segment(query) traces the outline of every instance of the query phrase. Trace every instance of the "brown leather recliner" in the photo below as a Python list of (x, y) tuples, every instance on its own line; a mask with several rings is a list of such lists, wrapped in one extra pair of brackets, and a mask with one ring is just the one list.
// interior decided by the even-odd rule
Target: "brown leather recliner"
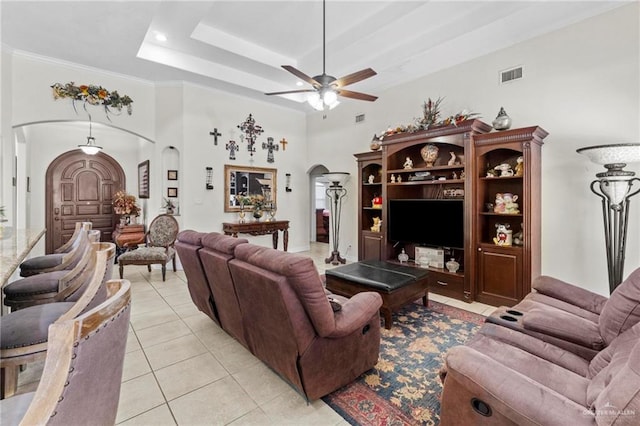
[(180, 231), (174, 246), (181, 262), (187, 280), (187, 284), (192, 300), (198, 309), (212, 319), (220, 326), (220, 322), (212, 292), (209, 286), (199, 254), (199, 252), (202, 248), (202, 237), (207, 234), (190, 230)]
[(588, 360), (592, 359), (597, 353), (606, 347), (619, 335), (640, 321), (640, 268), (638, 268), (620, 284), (608, 299), (580, 288), (550, 277), (540, 277), (532, 284), (536, 292), (530, 294), (521, 302), (511, 308), (500, 307), (487, 318), (487, 322), (497, 324), (535, 337), (541, 340), (566, 349)]
[(313, 262), (310, 258), (250, 244), (238, 244), (234, 250), (235, 257), (228, 262), (241, 311), (246, 337), (250, 350), (259, 358), (310, 400), (315, 400), (349, 383), (374, 366), (378, 359), (380, 339), (380, 321), (378, 312), (382, 302), (379, 294), (372, 292), (360, 293), (349, 299), (339, 298), (341, 309), (334, 312)]

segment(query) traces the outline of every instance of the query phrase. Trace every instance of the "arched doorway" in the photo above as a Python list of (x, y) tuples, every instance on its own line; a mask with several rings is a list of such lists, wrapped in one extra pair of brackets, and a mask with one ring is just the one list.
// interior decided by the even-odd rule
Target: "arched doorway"
[(322, 179), (322, 175), (330, 171), (323, 165), (317, 165), (308, 170), (309, 178), (311, 201), (311, 220), (310, 241), (321, 243), (329, 243), (329, 207), (326, 203), (326, 179)]
[(119, 190), (125, 188), (125, 175), (124, 171), (118, 162), (110, 156), (102, 152), (95, 155), (86, 155), (79, 149), (63, 153), (52, 161), (47, 169), (46, 175), (45, 218), (46, 228), (45, 247), (46, 253), (50, 253), (69, 239), (78, 221), (89, 221), (93, 223), (93, 229), (101, 230), (101, 241), (112, 241), (111, 233), (115, 225), (115, 217), (113, 213), (112, 202), (113, 194)]

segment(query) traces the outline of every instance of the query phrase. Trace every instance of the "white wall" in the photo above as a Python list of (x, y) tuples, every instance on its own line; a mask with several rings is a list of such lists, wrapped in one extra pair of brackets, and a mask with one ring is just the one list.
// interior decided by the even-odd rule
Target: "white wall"
[[(620, 142), (640, 142), (639, 70), (639, 7), (636, 3), (537, 38), (376, 94), (380, 98), (374, 103), (344, 102), (324, 119), (322, 113), (313, 114), (308, 120), (309, 157), (325, 164), (332, 170), (356, 173), (356, 162), (350, 154), (367, 151), (372, 135), (388, 127), (409, 123), (421, 114), (422, 103), (428, 98), (444, 97), (442, 109), (444, 115), (454, 114), (464, 108), (481, 113), (484, 121), (490, 123), (502, 105), (513, 120), (513, 127), (539, 125), (550, 133), (543, 148), (542, 272), (577, 283), (600, 294), (609, 294), (600, 199), (589, 191), (589, 184), (602, 169), (574, 151), (579, 147)], [(640, 205), (632, 203), (631, 207), (625, 276), (640, 265)], [(342, 244), (357, 244), (355, 185), (348, 188), (353, 195), (345, 207)], [(524, 79), (510, 84), (498, 85), (499, 71), (517, 65), (524, 65)], [(356, 125), (353, 120), (358, 113), (366, 113), (366, 123)], [(627, 168), (640, 174), (640, 164), (632, 164)]]
[[(308, 205), (309, 196), (305, 162), (307, 156), (306, 123), (304, 114), (268, 104), (193, 85), (184, 85), (184, 147), (181, 153), (182, 169), (185, 178), (182, 190), (184, 195), (180, 197), (184, 225), (200, 231), (221, 231), (221, 222), (237, 221), (237, 213), (224, 213), (224, 165), (277, 168), (277, 210), (276, 219), (290, 220), (289, 251), (299, 251), (309, 249), (308, 231), (310, 219)], [(264, 131), (257, 139), (256, 150), (252, 158), (248, 153), (246, 142), (240, 143), (240, 131), (237, 127), (251, 114)], [(274, 153), (275, 163), (267, 163), (267, 151), (262, 148), (262, 142), (267, 142), (267, 137), (273, 137), (275, 144), (284, 137), (289, 142), (283, 152), (282, 146)], [(234, 161), (229, 160), (229, 154), (224, 145), (230, 140), (234, 140), (241, 145)], [(205, 190), (205, 170), (207, 166), (213, 167), (213, 190)], [(271, 246), (271, 236), (249, 237), (252, 242), (267, 246)], [(290, 173), (292, 192), (285, 192), (285, 173)], [(218, 138), (218, 145), (214, 146), (214, 138), (208, 134), (215, 128), (223, 135)], [(280, 234), (280, 248), (283, 242)]]
[[(274, 165), (266, 164), (266, 152), (259, 147), (251, 162), (244, 145), (234, 164), (278, 168), (278, 218), (291, 220), (290, 251), (302, 250), (308, 246), (310, 219), (310, 187), (306, 172), (319, 163), (334, 171), (352, 172), (342, 217), (340, 251), (353, 260), (357, 254), (356, 167), (354, 153), (367, 151), (372, 135), (391, 125), (406, 124), (421, 114), (421, 104), (428, 98), (444, 97), (443, 114), (453, 114), (464, 107), (482, 114), (482, 118), (490, 123), (502, 105), (513, 119), (513, 127), (539, 125), (551, 133), (543, 148), (543, 273), (557, 276), (606, 295), (608, 291), (600, 202), (587, 188), (599, 168), (574, 152), (579, 147), (607, 143), (640, 141), (638, 4), (632, 4), (560, 30), (379, 93), (377, 103), (346, 101), (331, 112), (306, 115), (261, 102), (183, 83), (157, 85), (112, 74), (15, 54), (2, 53), (2, 138), (3, 167), (7, 164), (7, 121), (13, 125), (50, 120), (82, 120), (66, 100), (54, 101), (49, 86), (56, 82), (94, 83), (133, 97), (133, 116), (112, 117), (113, 124), (151, 139), (155, 144), (122, 136), (122, 148), (117, 148), (117, 134), (108, 142), (100, 134), (95, 137), (125, 168), (130, 191), (136, 192), (138, 162), (151, 160), (151, 199), (143, 203), (149, 220), (161, 206), (163, 188), (161, 152), (170, 144), (180, 151), (180, 226), (203, 231), (219, 231), (221, 222), (236, 219), (234, 214), (223, 212), (223, 165), (231, 162), (223, 145), (230, 139), (240, 140), (237, 126), (251, 113), (265, 130), (260, 143), (270, 136), (277, 142), (284, 137), (289, 141), (286, 151), (277, 151)], [(42, 224), (44, 196), (40, 192), (47, 164), (56, 156), (86, 139), (85, 132), (73, 133), (69, 128), (51, 132), (34, 127), (26, 130), (30, 168), (33, 174), (31, 226)], [(627, 274), (640, 264), (640, 205), (632, 202), (627, 255)], [(525, 65), (523, 81), (498, 86), (498, 71), (517, 65)], [(205, 166), (214, 167), (214, 191), (205, 191)], [(216, 127), (223, 135), (215, 147), (209, 133)], [(3, 168), (3, 197), (12, 191)], [(291, 173), (291, 194), (284, 191), (285, 173)], [(270, 246), (270, 237), (254, 237), (251, 241)], [(356, 125), (354, 117), (365, 112), (366, 122)], [(103, 114), (93, 113), (94, 120), (107, 123)], [(628, 167), (640, 173), (640, 163)], [(11, 98), (11, 109), (7, 111), (6, 100)]]

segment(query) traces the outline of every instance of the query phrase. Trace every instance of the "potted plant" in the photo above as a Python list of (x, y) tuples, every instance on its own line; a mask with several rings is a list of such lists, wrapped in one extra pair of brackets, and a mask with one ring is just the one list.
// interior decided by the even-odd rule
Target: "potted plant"
[(166, 211), (167, 214), (169, 214), (173, 215), (175, 211), (176, 206), (174, 202), (172, 200), (165, 198), (163, 198), (163, 207)]
[(121, 215), (121, 223), (122, 225), (130, 223), (130, 217), (132, 216), (137, 217), (140, 213), (140, 207), (136, 203), (136, 197), (123, 190), (117, 192), (114, 194), (113, 203), (115, 213)]

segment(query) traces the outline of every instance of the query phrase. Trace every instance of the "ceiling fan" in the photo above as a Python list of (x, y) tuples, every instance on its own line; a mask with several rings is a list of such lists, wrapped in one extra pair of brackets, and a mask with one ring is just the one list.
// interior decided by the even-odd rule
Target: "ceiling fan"
[(283, 68), (302, 80), (307, 82), (313, 86), (313, 89), (304, 89), (266, 93), (266, 95), (275, 95), (311, 92), (308, 101), (315, 109), (322, 110), (326, 107), (332, 109), (340, 103), (337, 100), (337, 96), (341, 96), (354, 99), (368, 101), (375, 101), (377, 96), (343, 89), (346, 86), (355, 83), (376, 75), (376, 72), (372, 68), (367, 68), (353, 73), (337, 79), (331, 75), (327, 75), (325, 70), (326, 58), (326, 39), (325, 34), (326, 30), (325, 15), (326, 1), (323, 0), (323, 71), (321, 75), (310, 77), (294, 67), (289, 65), (282, 65)]

